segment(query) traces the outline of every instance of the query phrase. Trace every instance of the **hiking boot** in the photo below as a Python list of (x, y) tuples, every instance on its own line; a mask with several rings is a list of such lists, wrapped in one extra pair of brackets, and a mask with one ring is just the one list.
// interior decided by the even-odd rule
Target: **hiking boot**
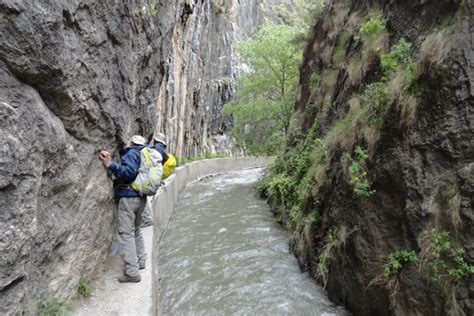
[(133, 277), (127, 275), (123, 275), (119, 277), (118, 278), (119, 283), (126, 283), (130, 282), (137, 283), (141, 281), (141, 279), (140, 275)]
[(139, 269), (141, 270), (145, 269), (146, 265), (145, 266), (145, 261), (141, 262), (139, 260)]

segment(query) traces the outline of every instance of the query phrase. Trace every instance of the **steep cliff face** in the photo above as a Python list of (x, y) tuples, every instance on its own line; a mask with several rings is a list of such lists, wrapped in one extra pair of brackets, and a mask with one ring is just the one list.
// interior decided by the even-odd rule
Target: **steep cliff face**
[(0, 2), (1, 29), (0, 68), (1, 153), (0, 158), (0, 230), (1, 234), (0, 285), (0, 314), (13, 314), (34, 310), (41, 294), (65, 299), (76, 293), (80, 276), (90, 276), (103, 262), (113, 234), (114, 210), (110, 183), (103, 168), (97, 160), (98, 149), (107, 149), (117, 153), (129, 135), (136, 133), (151, 133), (154, 127), (155, 103), (157, 92), (158, 55), (156, 47), (157, 37), (155, 21), (140, 15), (141, 1), (131, 1), (126, 5), (119, 1), (113, 3), (92, 1), (11, 1)]
[[(111, 184), (97, 156), (101, 149), (113, 151), (115, 160), (130, 134), (141, 134), (149, 138), (155, 130), (168, 133), (172, 151), (178, 155), (195, 154), (215, 149), (219, 140), (229, 149), (231, 144), (224, 136), (212, 137), (224, 131), (227, 125), (220, 112), (222, 102), (231, 98), (236, 69), (232, 46), (236, 39), (254, 31), (260, 19), (256, 0), (227, 2), (223, 7), (204, 1), (161, 0), (157, 2), (140, 0), (120, 1), (58, 0), (36, 1), (2, 0), (0, 4), (0, 139), (0, 234), (0, 315), (34, 311), (41, 296), (66, 300), (75, 295), (80, 277), (90, 278), (102, 265), (114, 233), (115, 207), (112, 199)], [(233, 18), (238, 13), (245, 17)]]
[[(295, 233), (291, 244), (301, 264), (323, 282), (327, 282), (327, 288), (332, 299), (347, 306), (357, 315), (417, 315), (474, 314), (474, 286), (472, 270), (456, 280), (452, 269), (461, 267), (452, 262), (455, 245), (463, 246), (465, 252), (459, 260), (472, 265), (474, 261), (473, 199), (474, 195), (474, 128), (473, 9), (470, 2), (462, 1), (329, 1), (324, 12), (316, 22), (301, 67), (301, 90), (294, 114), (296, 126), (290, 139), (286, 157), (301, 155), (297, 148), (305, 150), (313, 146), (308, 159), (316, 167), (308, 172), (309, 185), (303, 199), (303, 229)], [(394, 52), (405, 55), (407, 66), (387, 65)], [(435, 237), (449, 239), (449, 250), (436, 250)], [(400, 250), (412, 251), (417, 258), (388, 257)], [(444, 253), (446, 268), (436, 260), (437, 251)], [(394, 260), (402, 264), (400, 270), (394, 268)], [(449, 232), (449, 238), (441, 237), (443, 231)], [(313, 135), (305, 142), (301, 135)], [(310, 146), (317, 137), (323, 141)]]
[(168, 17), (160, 21), (161, 34), (168, 34), (159, 45), (162, 63), (160, 70), (164, 77), (160, 84), (159, 97), (157, 104), (157, 132), (163, 132), (170, 138), (172, 151), (178, 156), (192, 156), (208, 152), (231, 152), (233, 142), (223, 134), (229, 129), (231, 122), (222, 115), (222, 105), (231, 100), (235, 90), (236, 78), (240, 72), (234, 49), (235, 42), (255, 33), (257, 25), (262, 19), (262, 14), (257, 1), (175, 1), (161, 1), (158, 7), (159, 15)]

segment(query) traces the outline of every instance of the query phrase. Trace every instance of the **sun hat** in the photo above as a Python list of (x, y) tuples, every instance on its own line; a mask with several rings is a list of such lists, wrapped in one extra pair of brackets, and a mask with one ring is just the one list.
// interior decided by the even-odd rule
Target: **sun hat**
[(167, 145), (166, 141), (166, 137), (163, 133), (159, 133), (154, 136), (154, 138), (155, 142), (159, 142), (165, 145), (165, 146)]
[(137, 145), (145, 145), (146, 141), (142, 136), (138, 135), (133, 135), (135, 136), (130, 137), (129, 141)]

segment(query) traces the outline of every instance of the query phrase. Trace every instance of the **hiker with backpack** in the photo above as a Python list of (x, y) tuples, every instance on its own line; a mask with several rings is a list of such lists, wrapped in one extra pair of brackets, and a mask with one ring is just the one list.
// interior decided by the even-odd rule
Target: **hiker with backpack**
[(118, 200), (118, 228), (117, 239), (119, 247), (119, 253), (125, 265), (124, 275), (119, 277), (118, 281), (122, 283), (127, 282), (140, 282), (141, 278), (139, 273), (139, 269), (145, 269), (146, 255), (143, 237), (140, 226), (142, 219), (142, 214), (146, 204), (146, 196), (155, 194), (161, 180), (162, 172), (161, 157), (160, 153), (145, 144), (145, 140), (142, 136), (136, 135), (130, 138), (127, 147), (120, 152), (121, 158), (120, 163), (112, 162), (110, 153), (104, 150), (100, 153), (99, 158), (107, 169), (111, 174), (114, 183), (115, 199)]
[(159, 152), (162, 156), (163, 160), (162, 159), (162, 164), (165, 164), (168, 159), (167, 147), (166, 136), (162, 133), (158, 133), (157, 135), (153, 137), (153, 148)]
[[(176, 161), (175, 157), (167, 152), (166, 136), (162, 133), (158, 133), (157, 135), (153, 137), (150, 145), (161, 154), (162, 158), (163, 172), (162, 180), (164, 180), (173, 172), (176, 167)], [(153, 219), (151, 213), (151, 198), (144, 209), (143, 216), (143, 220), (142, 227), (146, 227), (152, 225), (153, 225)]]
[(156, 149), (162, 155), (163, 159), (162, 163), (163, 165), (163, 173), (162, 180), (164, 180), (168, 178), (175, 169), (177, 164), (176, 158), (171, 154), (167, 151), (167, 146), (166, 137), (163, 133), (158, 133), (157, 135), (153, 137), (153, 142), (152, 144), (154, 149)]

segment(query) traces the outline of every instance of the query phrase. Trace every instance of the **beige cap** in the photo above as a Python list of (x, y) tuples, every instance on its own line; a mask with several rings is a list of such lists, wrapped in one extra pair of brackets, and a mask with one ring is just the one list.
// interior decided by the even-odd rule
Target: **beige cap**
[(131, 137), (130, 137), (129, 141), (132, 143), (133, 143), (137, 145), (145, 145), (146, 141), (145, 138), (139, 135), (135, 135)]
[(159, 142), (165, 145), (165, 146), (167, 145), (166, 141), (166, 137), (163, 133), (159, 133), (154, 136), (154, 138), (155, 142)]

